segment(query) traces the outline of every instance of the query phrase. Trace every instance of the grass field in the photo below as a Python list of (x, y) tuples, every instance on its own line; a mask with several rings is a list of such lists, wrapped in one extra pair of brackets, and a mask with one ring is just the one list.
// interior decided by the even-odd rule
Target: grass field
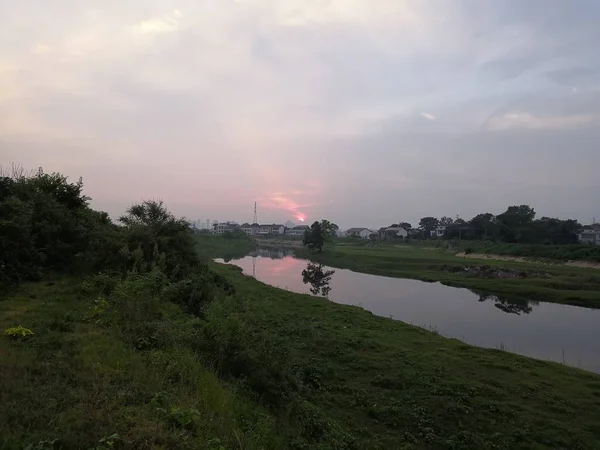
[[(234, 266), (211, 263), (210, 268), (231, 286), (227, 294), (216, 294), (211, 302), (191, 315), (160, 287), (152, 274), (115, 279), (102, 275), (87, 281), (62, 277), (24, 285), (0, 301), (0, 331), (21, 325), (35, 333), (22, 339), (0, 335), (0, 449), (99, 449), (204, 449), (209, 450), (260, 449), (323, 450), (380, 449), (484, 450), (501, 449), (600, 449), (600, 376), (577, 369), (496, 350), (477, 348), (398, 321), (378, 317), (362, 309), (270, 287), (244, 275)], [(213, 240), (204, 255), (216, 256), (223, 241)]]
[[(164, 332), (173, 336), (169, 345), (141, 352), (139, 342), (133, 344), (123, 327), (112, 321), (105, 323), (98, 318), (104, 304), (97, 295), (82, 295), (78, 287), (81, 280), (61, 278), (53, 281), (28, 284), (6, 299), (0, 301), (0, 450), (24, 449), (29, 444), (33, 450), (62, 449), (153, 448), (158, 449), (279, 449), (283, 445), (275, 428), (275, 422), (263, 408), (238, 394), (233, 386), (223, 382), (202, 364), (188, 342), (194, 334), (194, 321), (169, 304), (161, 305)], [(31, 329), (35, 334), (25, 339), (12, 340), (3, 335), (4, 330), (19, 325)], [(150, 302), (150, 298), (141, 298), (142, 303)]]
[[(267, 286), (249, 277), (242, 276), (234, 266), (218, 266), (217, 270), (233, 282), (238, 293), (237, 302), (218, 306), (221, 320), (234, 317), (238, 327), (245, 330), (241, 352), (252, 350), (263, 371), (271, 374), (275, 386), (289, 386), (305, 405), (304, 414), (295, 420), (295, 426), (314, 438), (311, 448), (342, 449), (600, 449), (600, 376), (554, 363), (538, 361), (498, 350), (480, 349), (394, 320), (378, 317), (359, 308), (331, 303), (324, 299), (297, 294)], [(251, 373), (237, 373), (238, 378), (252, 377)]]
[[(596, 269), (544, 264), (540, 262), (523, 262), (462, 258), (440, 249), (409, 245), (384, 245), (346, 244), (340, 243), (327, 249), (321, 254), (309, 254), (305, 251), (299, 251), (298, 254), (330, 266), (379, 275), (418, 279), (425, 281), (439, 281), (447, 285), (468, 288), (480, 293), (486, 293), (502, 296), (577, 305), (596, 308), (600, 307), (600, 270)], [(501, 278), (488, 274), (495, 271), (508, 271), (519, 275), (514, 278)], [(483, 273), (473, 268), (491, 265), (490, 270)]]

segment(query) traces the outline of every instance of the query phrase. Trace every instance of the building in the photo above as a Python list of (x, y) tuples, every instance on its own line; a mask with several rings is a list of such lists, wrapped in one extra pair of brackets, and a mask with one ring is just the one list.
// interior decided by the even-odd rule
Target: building
[(306, 231), (310, 229), (310, 227), (306, 225), (298, 225), (300, 226), (295, 226), (286, 230), (285, 233), (287, 236), (296, 237), (303, 237)]
[(446, 226), (440, 225), (442, 226), (437, 226), (435, 230), (431, 232), (431, 235), (435, 237), (440, 238), (444, 237), (444, 236), (446, 232)]
[(243, 230), (246, 235), (252, 236), (258, 234), (258, 231), (260, 227), (259, 224), (255, 223), (251, 224), (245, 223), (241, 226), (242, 232)]
[(389, 227), (383, 227), (378, 230), (378, 239), (396, 238), (400, 238), (405, 239), (408, 235), (408, 231), (402, 227), (394, 226)]
[(378, 235), (375, 233), (369, 229), (367, 228), (351, 228), (346, 231), (346, 236), (349, 237), (358, 237), (364, 239), (369, 239), (372, 234)]
[(280, 224), (265, 224), (263, 225), (259, 225), (256, 234), (259, 235), (281, 235), (285, 234), (285, 229), (284, 225)]
[(578, 239), (581, 244), (596, 245), (600, 245), (600, 229), (584, 229), (579, 231), (578, 235)]
[(223, 223), (218, 223), (213, 225), (213, 230), (215, 234), (222, 234), (226, 232), (231, 232), (239, 228), (238, 224), (234, 222), (225, 222)]

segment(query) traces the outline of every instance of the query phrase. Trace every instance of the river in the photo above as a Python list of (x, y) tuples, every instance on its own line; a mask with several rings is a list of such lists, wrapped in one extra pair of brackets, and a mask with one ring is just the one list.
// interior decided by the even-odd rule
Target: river
[(482, 297), (467, 289), (450, 287), (437, 283), (428, 283), (416, 280), (386, 277), (359, 273), (348, 270), (315, 265), (306, 260), (294, 257), (288, 250), (260, 250), (244, 258), (228, 261), (242, 268), (244, 272), (267, 284), (300, 293), (323, 295), (333, 302), (360, 306), (380, 316), (388, 317), (425, 328), (476, 346), (501, 349), (540, 359), (556, 361), (600, 374), (600, 311), (585, 308), (542, 302), (527, 301), (513, 302), (493, 296)]

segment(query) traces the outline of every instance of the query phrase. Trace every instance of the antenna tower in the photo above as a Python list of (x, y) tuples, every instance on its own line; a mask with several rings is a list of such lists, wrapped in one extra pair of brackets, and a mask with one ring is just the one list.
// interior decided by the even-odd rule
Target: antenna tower
[(255, 201), (254, 206), (254, 210), (253, 223), (257, 223), (257, 204)]

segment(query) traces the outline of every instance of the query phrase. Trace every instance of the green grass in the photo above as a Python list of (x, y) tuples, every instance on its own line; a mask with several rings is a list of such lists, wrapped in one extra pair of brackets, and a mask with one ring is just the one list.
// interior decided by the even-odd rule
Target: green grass
[(207, 259), (222, 258), (228, 260), (242, 257), (255, 249), (257, 245), (252, 239), (243, 237), (227, 238), (220, 235), (198, 234), (195, 236), (198, 252), (202, 258)]
[(214, 264), (215, 269), (234, 284), (237, 298), (214, 303), (207, 317), (211, 338), (222, 351), (215, 357), (223, 372), (236, 379), (243, 379), (259, 396), (264, 395), (266, 382), (271, 393), (280, 393), (274, 402), (282, 428), (291, 436), (297, 436), (295, 448), (338, 449), (587, 449), (600, 448), (600, 376), (554, 363), (540, 361), (501, 351), (474, 347), (401, 322), (379, 317), (359, 308), (332, 303), (324, 299), (294, 293), (270, 287), (240, 273), (236, 267)]
[[(234, 449), (279, 449), (282, 445), (273, 420), (266, 411), (237, 392), (233, 385), (226, 384), (203, 365), (185, 338), (176, 338), (167, 346), (144, 351), (138, 351), (118, 324), (96, 320), (99, 304), (95, 295), (82, 295), (77, 287), (81, 280), (62, 278), (49, 283), (43, 282), (24, 285), (9, 297), (0, 301), (0, 333), (9, 328), (21, 325), (32, 330), (35, 334), (22, 339), (13, 339), (0, 335), (0, 450), (23, 449), (29, 444), (57, 440), (54, 447), (34, 447), (41, 448), (86, 449), (94, 446), (103, 438), (118, 433), (117, 448), (162, 449)], [(176, 307), (163, 305), (164, 327), (171, 334), (192, 335), (194, 323)]]
[[(496, 255), (503, 255), (541, 259), (546, 259), (552, 261), (566, 262), (570, 260), (600, 262), (600, 246), (584, 245), (558, 245), (524, 244), (494, 243), (475, 241), (451, 241), (450, 244), (456, 251), (464, 251), (468, 249), (475, 253), (482, 253)], [(444, 245), (450, 243), (447, 241), (438, 241), (438, 244)]]
[[(298, 254), (330, 266), (378, 275), (418, 279), (425, 281), (439, 281), (447, 285), (468, 288), (483, 294), (488, 293), (500, 296), (529, 299), (590, 307), (600, 307), (600, 270), (596, 269), (544, 264), (540, 262), (523, 262), (491, 260), (482, 260), (459, 257), (439, 249), (408, 245), (345, 244), (341, 243), (331, 247), (321, 254), (309, 254), (305, 251), (298, 252)], [(462, 272), (457, 273), (452, 271), (456, 267), (472, 267), (486, 265), (526, 273), (528, 277), (515, 279), (495, 278), (486, 278)]]

